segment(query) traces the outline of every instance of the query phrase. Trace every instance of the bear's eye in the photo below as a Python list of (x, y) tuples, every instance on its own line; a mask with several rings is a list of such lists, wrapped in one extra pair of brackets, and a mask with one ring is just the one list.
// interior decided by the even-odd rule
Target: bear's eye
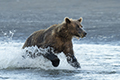
[(78, 28), (79, 28), (79, 25), (75, 26)]
[(82, 27), (84, 26), (80, 25), (81, 28), (84, 28)]

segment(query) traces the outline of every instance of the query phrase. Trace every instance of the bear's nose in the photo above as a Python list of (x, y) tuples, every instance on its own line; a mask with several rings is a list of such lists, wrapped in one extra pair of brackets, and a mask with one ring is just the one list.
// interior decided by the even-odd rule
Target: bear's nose
[(84, 32), (84, 36), (88, 35), (86, 34), (88, 33)]

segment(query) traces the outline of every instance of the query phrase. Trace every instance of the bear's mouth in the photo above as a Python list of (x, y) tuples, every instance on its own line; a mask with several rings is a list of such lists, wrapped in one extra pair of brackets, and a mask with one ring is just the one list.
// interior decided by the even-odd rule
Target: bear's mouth
[(78, 39), (81, 38), (84, 38), (85, 37), (87, 33), (83, 34), (78, 34), (74, 36)]
[(83, 38), (83, 36), (81, 35), (75, 35), (74, 37), (78, 39), (81, 38)]
[(75, 36), (73, 36), (77, 39), (79, 39), (81, 37)]

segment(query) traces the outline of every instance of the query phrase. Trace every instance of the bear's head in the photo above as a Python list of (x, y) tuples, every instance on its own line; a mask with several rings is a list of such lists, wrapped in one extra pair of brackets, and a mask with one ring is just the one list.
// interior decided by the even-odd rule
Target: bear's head
[(70, 19), (66, 17), (66, 19), (65, 17), (63, 24), (64, 22), (64, 27), (63, 25), (61, 30), (60, 31), (62, 30), (62, 33), (64, 30), (64, 33), (69, 35), (74, 36), (78, 38), (82, 38), (86, 36), (87, 33), (82, 29), (84, 27), (81, 25), (82, 19), (83, 18), (81, 18), (77, 20)]

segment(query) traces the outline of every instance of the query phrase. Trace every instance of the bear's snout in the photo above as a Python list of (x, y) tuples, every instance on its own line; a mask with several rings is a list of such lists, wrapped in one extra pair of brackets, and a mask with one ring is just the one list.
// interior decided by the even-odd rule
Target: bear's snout
[(84, 32), (81, 34), (81, 38), (85, 37), (87, 34), (88, 33)]
[(84, 31), (84, 38), (87, 34), (86, 31), (85, 33)]
[(80, 37), (81, 38), (85, 37), (87, 34), (87, 33), (83, 31), (84, 32), (79, 33)]

